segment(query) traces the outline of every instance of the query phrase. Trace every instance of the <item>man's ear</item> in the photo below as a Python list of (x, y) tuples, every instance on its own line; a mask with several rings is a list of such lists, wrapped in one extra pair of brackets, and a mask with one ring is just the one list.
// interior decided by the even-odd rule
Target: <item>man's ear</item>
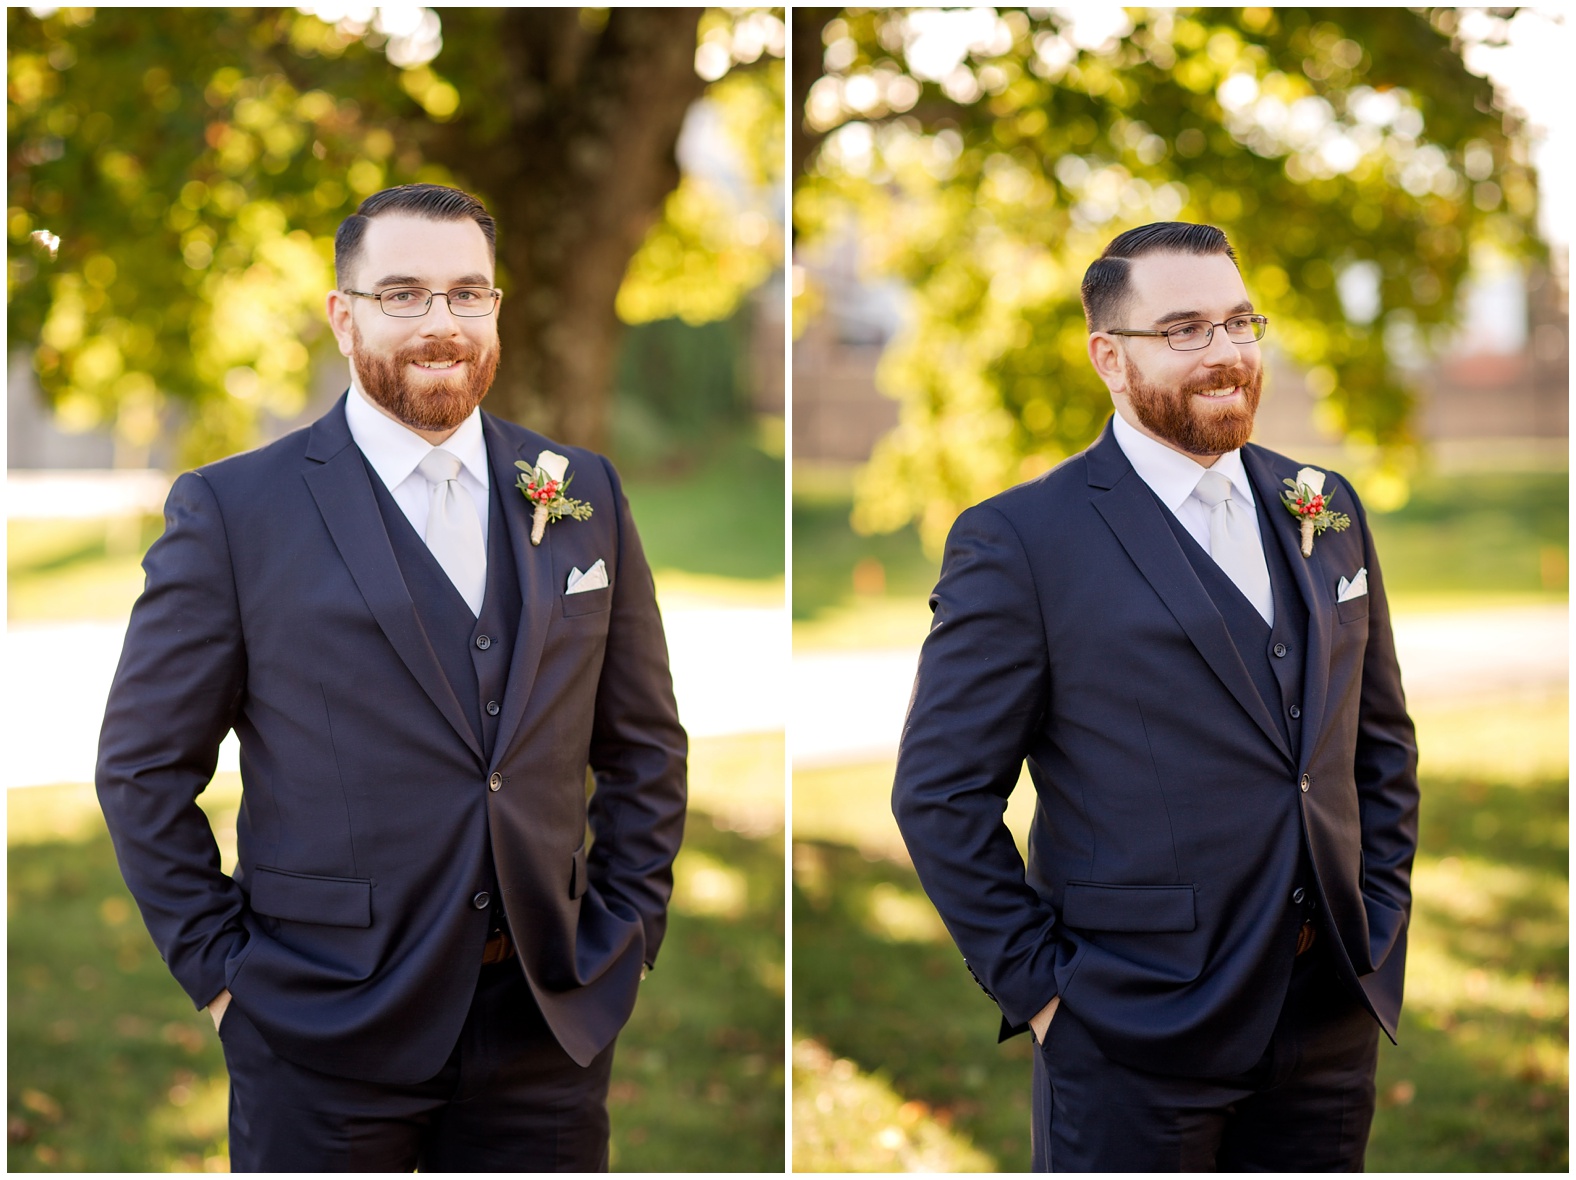
[(1126, 392), (1126, 375), (1120, 348), (1115, 339), (1107, 334), (1096, 332), (1089, 337), (1088, 352), (1091, 363), (1097, 374), (1113, 394)]
[(349, 358), (353, 352), (353, 336), (351, 319), (352, 311), (352, 297), (336, 289), (329, 292), (326, 299), (327, 317), (342, 356)]

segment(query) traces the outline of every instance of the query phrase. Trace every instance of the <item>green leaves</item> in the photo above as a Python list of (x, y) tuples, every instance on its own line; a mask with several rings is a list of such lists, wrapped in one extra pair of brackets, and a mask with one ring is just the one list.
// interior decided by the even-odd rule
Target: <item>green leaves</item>
[[(916, 519), (933, 549), (964, 505), (1043, 470), (1089, 443), (1110, 409), (1109, 395), (1088, 366), (1078, 288), (1084, 269), (1116, 233), (1152, 220), (1196, 220), (1221, 226), (1236, 245), (1249, 291), (1277, 325), (1271, 345), (1309, 375), (1324, 424), (1401, 462), (1412, 444), (1410, 359), (1449, 328), (1473, 249), (1534, 255), (1534, 183), (1514, 121), (1496, 109), (1491, 85), (1466, 71), (1451, 43), (1446, 9), (1187, 9), (1110, 12), (1111, 27), (1095, 29), (1087, 17), (1001, 9), (994, 17), (911, 9), (839, 10), (821, 25), (824, 70), (796, 95), (821, 146), (798, 181), (794, 219), (806, 260), (856, 238), (868, 273), (899, 278), (913, 291), (909, 325), (884, 356), (877, 383), (902, 404), (900, 428), (880, 443), (860, 483), (855, 526), (886, 530)], [(1353, 267), (1373, 291), (1371, 315), (1351, 302)], [(801, 319), (821, 296), (809, 283), (797, 309)], [(957, 461), (932, 461), (944, 448)]]

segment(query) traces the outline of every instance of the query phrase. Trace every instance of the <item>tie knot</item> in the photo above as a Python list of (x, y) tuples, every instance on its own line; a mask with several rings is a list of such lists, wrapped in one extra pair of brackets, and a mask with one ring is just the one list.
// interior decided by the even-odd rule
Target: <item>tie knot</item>
[(1231, 499), (1231, 484), (1229, 479), (1221, 473), (1213, 470), (1206, 470), (1200, 479), (1193, 494), (1207, 506), (1212, 508)]
[(452, 454), (442, 449), (433, 449), (418, 463), (418, 468), (427, 480), (434, 484), (441, 484), (453, 480), (457, 477), (461, 467), (461, 461)]

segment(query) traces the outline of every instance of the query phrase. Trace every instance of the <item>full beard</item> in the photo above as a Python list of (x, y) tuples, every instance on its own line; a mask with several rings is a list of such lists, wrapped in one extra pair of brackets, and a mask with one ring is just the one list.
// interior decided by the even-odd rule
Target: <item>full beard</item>
[[(494, 379), (501, 351), (497, 340), (484, 350), (466, 342), (434, 343), (402, 350), (389, 357), (366, 350), (358, 326), (353, 324), (353, 350), (351, 358), (362, 389), (369, 399), (407, 427), (420, 431), (443, 431), (457, 428), (484, 399)], [(414, 362), (466, 362), (466, 367), (461, 375), (444, 378), (412, 378), (408, 369)]]
[[(1125, 363), (1128, 400), (1139, 422), (1155, 435), (1193, 455), (1215, 456), (1238, 449), (1249, 440), (1264, 381), (1262, 367), (1239, 364), (1228, 370), (1169, 389), (1143, 381), (1129, 358)], [(1231, 386), (1240, 386), (1243, 396), (1242, 404), (1215, 406), (1195, 399), (1195, 395)]]

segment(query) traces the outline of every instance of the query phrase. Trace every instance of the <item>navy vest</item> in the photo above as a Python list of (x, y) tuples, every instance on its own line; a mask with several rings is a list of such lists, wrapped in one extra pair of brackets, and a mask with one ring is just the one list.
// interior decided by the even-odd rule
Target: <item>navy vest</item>
[(1255, 496), (1261, 538), (1272, 589), (1275, 620), (1272, 628), (1169, 509), (1163, 512), (1188, 559), (1224, 621), (1233, 642), (1260, 695), (1278, 722), (1294, 758), (1300, 757), (1303, 676), (1308, 619), (1307, 609), (1287, 564), (1284, 548), (1275, 539), (1262, 494)]
[[(497, 476), (490, 479), (486, 585), (481, 613), (476, 617), (369, 463), (368, 471), (385, 528), (420, 623), (489, 763), (493, 757), (503, 696), (522, 610), (522, 596)], [(483, 876), (489, 887), (492, 931), (505, 929), (501, 894), (488, 840)]]
[[(1273, 626), (1266, 623), (1255, 607), (1169, 510), (1161, 508), (1181, 547), (1226, 624), (1231, 639), (1258, 692), (1278, 722), (1294, 759), (1300, 759), (1303, 677), (1308, 629), (1308, 609), (1294, 580), (1285, 548), (1272, 531), (1277, 523), (1270, 518), (1264, 494), (1255, 495), (1262, 547), (1271, 582), (1275, 620)], [(1288, 907), (1288, 935), (1316, 913), (1311, 892), (1298, 885)], [(1296, 960), (1306, 971), (1326, 962), (1328, 946), (1316, 941), (1313, 954)], [(1304, 884), (1314, 879), (1304, 833), (1299, 856), (1299, 875)]]
[(472, 615), (469, 607), (369, 464), (369, 474), (389, 538), (421, 625), (489, 762), (493, 756), (502, 702), (522, 607), (522, 596), (497, 479), (491, 479), (486, 587), (480, 617)]

